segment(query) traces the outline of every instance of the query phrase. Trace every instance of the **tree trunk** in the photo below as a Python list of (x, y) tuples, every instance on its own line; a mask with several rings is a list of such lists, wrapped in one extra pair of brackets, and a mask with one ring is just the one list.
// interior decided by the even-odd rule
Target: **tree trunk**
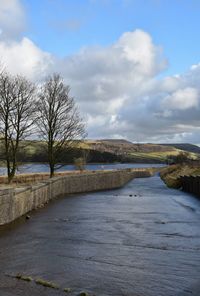
[(8, 184), (11, 184), (14, 177), (13, 171), (11, 172), (9, 172), (8, 175)]
[(8, 176), (8, 184), (11, 184), (14, 176), (12, 176), (14, 175), (10, 173)]
[(54, 177), (54, 164), (50, 163), (50, 178)]
[(53, 134), (49, 133), (49, 137), (48, 150), (49, 168), (50, 166), (50, 177), (51, 179), (54, 175), (55, 168), (53, 154), (53, 144), (52, 135)]
[(13, 182), (12, 181), (15, 175), (16, 169), (16, 162), (13, 162), (12, 167), (13, 168), (9, 171), (8, 176), (8, 182), (9, 184)]

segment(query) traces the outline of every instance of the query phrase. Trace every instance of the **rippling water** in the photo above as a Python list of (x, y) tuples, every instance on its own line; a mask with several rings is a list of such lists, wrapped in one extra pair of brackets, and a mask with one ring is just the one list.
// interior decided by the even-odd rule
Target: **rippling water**
[(19, 222), (0, 232), (0, 296), (62, 296), (66, 294), (61, 290), (54, 290), (6, 276), (21, 273), (31, 276), (35, 279), (40, 278), (57, 283), (61, 288), (68, 287), (73, 291), (65, 295), (75, 296), (79, 295), (80, 291), (87, 291), (89, 295), (106, 296), (200, 296), (200, 201), (189, 194), (167, 188), (157, 175), (151, 178), (135, 179), (122, 189), (86, 194), (79, 194), (55, 200), (42, 209), (32, 212), (30, 220), (21, 219)]

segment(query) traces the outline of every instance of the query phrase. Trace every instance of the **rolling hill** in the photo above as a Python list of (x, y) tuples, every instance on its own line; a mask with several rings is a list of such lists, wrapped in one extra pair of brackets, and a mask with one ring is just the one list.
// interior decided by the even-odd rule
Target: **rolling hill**
[[(119, 162), (142, 163), (165, 163), (169, 156), (175, 156), (183, 151), (187, 151), (191, 159), (196, 159), (199, 157), (200, 149), (199, 147), (191, 144), (157, 144), (147, 143), (143, 144), (130, 142), (123, 139), (105, 139), (101, 140), (85, 140), (80, 143), (77, 148), (69, 150), (63, 151), (60, 156), (60, 163), (73, 163), (75, 158), (84, 157), (88, 163), (107, 163)], [(20, 150), (18, 154), (18, 160), (21, 162), (48, 162), (47, 154), (44, 148), (44, 142), (40, 141), (25, 141), (22, 145)], [(0, 159), (3, 160), (3, 158), (0, 154)]]
[(187, 143), (177, 143), (173, 144), (161, 144), (161, 145), (166, 146), (170, 147), (169, 146), (185, 151), (195, 153), (200, 154), (200, 147), (196, 145)]
[(190, 158), (195, 159), (198, 157), (198, 150), (200, 153), (200, 147), (190, 144), (157, 144), (147, 143), (143, 144), (130, 142), (123, 139), (104, 139), (102, 140), (88, 140), (84, 142), (88, 144), (88, 149), (96, 151), (103, 153), (106, 152), (119, 157), (123, 163), (124, 162), (159, 163), (163, 163), (167, 161), (168, 156), (175, 156), (184, 151), (190, 152), (189, 153)]

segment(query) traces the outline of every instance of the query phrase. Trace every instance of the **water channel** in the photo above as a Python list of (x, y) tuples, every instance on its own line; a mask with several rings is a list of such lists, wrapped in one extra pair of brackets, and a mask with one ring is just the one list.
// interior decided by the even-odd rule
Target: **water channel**
[(73, 291), (67, 295), (77, 295), (81, 291), (87, 291), (89, 295), (104, 296), (110, 295), (121, 296), (200, 296), (200, 200), (190, 195), (177, 190), (168, 189), (160, 179), (158, 175), (150, 178), (133, 180), (122, 189), (86, 194), (80, 194), (58, 199), (45, 207), (32, 213), (30, 220), (21, 219), (16, 223), (0, 230), (0, 296), (57, 296), (66, 295), (62, 290), (55, 290), (31, 283), (19, 280), (9, 276), (19, 273), (55, 282), (62, 288), (69, 287)]

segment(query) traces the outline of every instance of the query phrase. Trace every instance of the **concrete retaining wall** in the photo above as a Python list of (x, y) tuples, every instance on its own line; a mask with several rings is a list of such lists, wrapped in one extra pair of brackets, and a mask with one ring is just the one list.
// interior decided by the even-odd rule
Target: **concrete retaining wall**
[(31, 186), (27, 186), (24, 188), (8, 188), (0, 190), (0, 225), (6, 224), (37, 208), (42, 206), (58, 196), (70, 194), (112, 189), (121, 187), (134, 178), (139, 177), (148, 177), (152, 175), (152, 170), (144, 169), (135, 169), (137, 170), (125, 169), (127, 170), (105, 171), (88, 172), (84, 173), (67, 175), (60, 177), (56, 177)]

